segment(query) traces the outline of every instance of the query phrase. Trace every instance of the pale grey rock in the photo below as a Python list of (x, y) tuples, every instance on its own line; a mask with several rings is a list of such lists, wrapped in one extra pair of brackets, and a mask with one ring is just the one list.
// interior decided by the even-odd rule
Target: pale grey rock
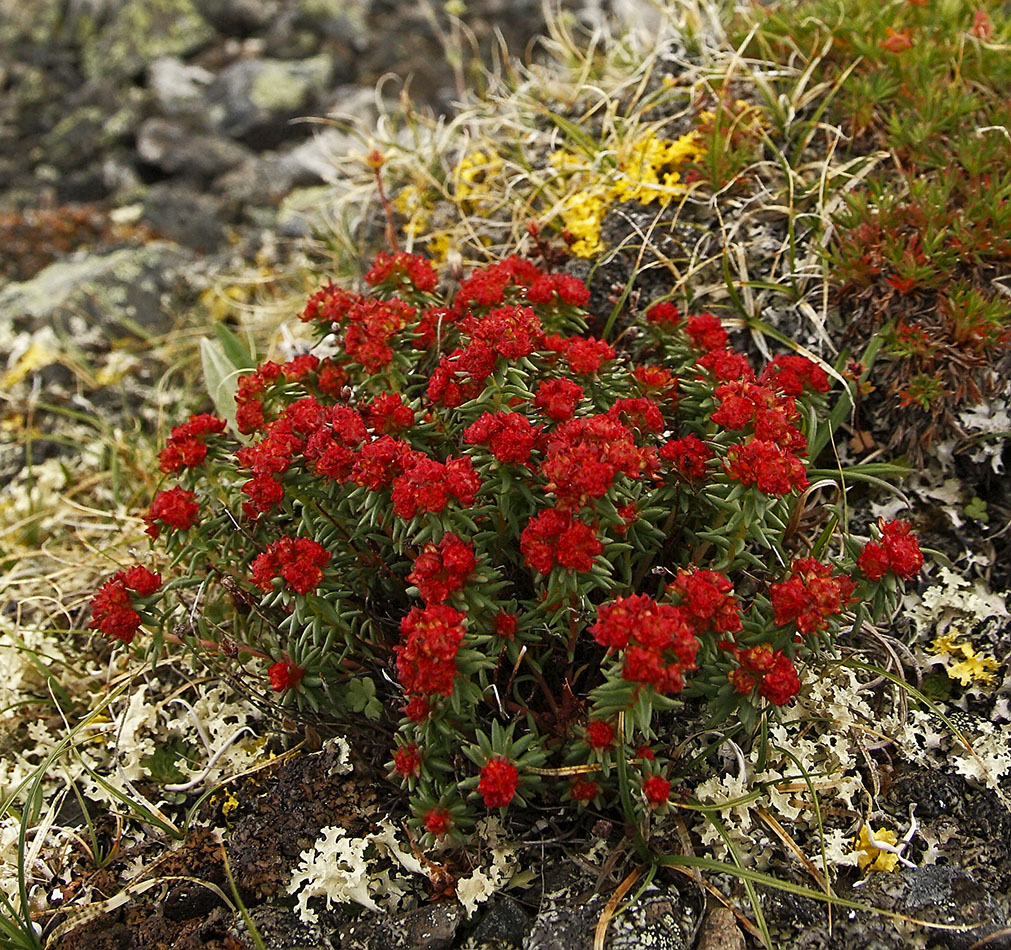
[(147, 84), (154, 104), (160, 113), (166, 116), (200, 116), (205, 111), (207, 90), (214, 78), (214, 73), (200, 66), (186, 63), (175, 57), (159, 57), (148, 67)]
[(11, 318), (16, 329), (32, 331), (49, 324), (58, 332), (72, 337), (79, 346), (108, 346), (110, 340), (125, 334), (141, 337), (166, 331), (172, 324), (177, 309), (178, 295), (185, 283), (182, 277), (183, 269), (194, 259), (188, 251), (168, 242), (153, 242), (142, 247), (121, 249), (104, 254), (84, 254), (51, 264), (28, 281), (10, 284), (0, 292), (0, 312)]

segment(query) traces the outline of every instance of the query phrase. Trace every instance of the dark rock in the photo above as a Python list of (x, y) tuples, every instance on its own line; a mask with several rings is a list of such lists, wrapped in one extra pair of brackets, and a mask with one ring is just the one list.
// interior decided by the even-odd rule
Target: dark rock
[(715, 907), (707, 915), (700, 932), (696, 950), (745, 950), (746, 944), (732, 911), (725, 907)]
[(472, 941), (478, 944), (486, 943), (501, 950), (510, 950), (521, 947), (532, 926), (532, 918), (515, 899), (505, 894), (498, 894), (491, 902), (474, 931)]
[(231, 36), (245, 37), (263, 28), (278, 16), (280, 9), (278, 0), (195, 0), (197, 8), (206, 21), (220, 33)]
[(249, 150), (229, 139), (195, 130), (182, 120), (152, 118), (142, 124), (137, 135), (137, 154), (142, 161), (170, 174), (179, 174), (187, 178), (201, 180), (212, 178), (236, 166), (249, 157)]
[(594, 880), (573, 864), (552, 868), (545, 882), (544, 895), (533, 925), (524, 945), (524, 950), (590, 950), (597, 921), (606, 903), (606, 899), (595, 891)]
[(212, 252), (220, 247), (226, 237), (220, 218), (220, 203), (211, 197), (179, 185), (157, 185), (148, 190), (143, 202), (142, 221), (157, 235), (203, 253)]
[(336, 129), (324, 129), (313, 137), (284, 151), (249, 157), (245, 162), (220, 177), (214, 184), (214, 192), (229, 196), (232, 203), (239, 206), (276, 204), (295, 189), (314, 186), (335, 180), (335, 167), (333, 157), (350, 144), (350, 138)]
[(291, 125), (291, 118), (312, 111), (313, 105), (322, 99), (329, 87), (332, 73), (332, 63), (328, 56), (322, 55), (300, 61), (287, 61), (271, 59), (253, 59), (241, 60), (224, 69), (213, 82), (208, 92), (208, 116), (213, 127), (222, 134), (243, 140), (259, 149), (270, 148), (298, 133), (298, 128)]
[(110, 194), (110, 189), (100, 167), (92, 166), (61, 175), (56, 182), (54, 197), (59, 204), (75, 203), (88, 203), (103, 200)]
[(351, 53), (362, 51), (376, 34), (370, 31), (369, 18), (373, 0), (295, 0), (282, 14), (273, 20), (264, 38), (268, 55), (284, 59), (299, 58), (313, 55), (323, 49), (345, 62), (344, 68), (337, 67), (343, 81), (352, 78), (353, 66), (348, 58)]
[[(965, 950), (982, 939), (1007, 926), (1007, 917), (982, 884), (964, 869), (954, 866), (933, 865), (908, 870), (906, 877), (908, 884), (903, 909), (912, 916), (938, 923), (962, 925), (979, 924), (968, 931), (936, 931), (935, 941), (952, 950)], [(1002, 941), (987, 941), (987, 947), (1011, 947), (1011, 941), (1006, 936)]]
[(454, 901), (434, 904), (412, 910), (398, 916), (394, 925), (401, 928), (409, 950), (441, 950), (450, 946), (463, 917), (463, 908)]
[[(332, 946), (326, 938), (319, 924), (307, 924), (298, 917), (292, 909), (278, 904), (262, 904), (248, 909), (253, 923), (267, 947), (289, 950), (332, 950)], [(242, 934), (247, 928), (244, 921), (238, 921), (235, 929)]]
[(356, 950), (444, 950), (452, 945), (457, 930), (463, 918), (463, 908), (456, 902), (441, 902), (394, 915), (371, 915), (347, 924), (340, 929), (338, 946), (352, 948)]

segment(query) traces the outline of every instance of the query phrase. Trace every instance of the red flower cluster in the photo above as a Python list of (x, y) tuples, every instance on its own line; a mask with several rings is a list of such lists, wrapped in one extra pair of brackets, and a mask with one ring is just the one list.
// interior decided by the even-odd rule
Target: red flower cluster
[(468, 444), (487, 445), (492, 453), (499, 461), (509, 464), (528, 464), (531, 452), (538, 443), (542, 431), (541, 427), (534, 427), (526, 416), (518, 412), (486, 412), (464, 431), (464, 441)]
[(707, 473), (707, 462), (715, 457), (715, 453), (697, 436), (689, 435), (679, 439), (669, 441), (659, 448), (658, 455), (661, 460), (670, 462), (678, 475), (691, 481), (699, 481), (705, 478)]
[(421, 752), (416, 744), (410, 743), (399, 746), (394, 753), (394, 768), (403, 778), (415, 777), (420, 774), (422, 759)]
[(696, 366), (707, 370), (718, 380), (725, 382), (736, 380), (751, 380), (755, 377), (745, 355), (729, 349), (715, 349), (706, 353), (696, 361)]
[[(331, 325), (332, 330), (344, 328), (343, 349), (346, 358), (361, 365), (369, 375), (376, 373), (392, 363), (393, 355), (391, 340), (415, 322), (419, 313), (416, 308), (397, 298), (385, 300), (353, 293), (329, 283), (312, 295), (300, 317), (304, 321), (316, 321)], [(376, 272), (391, 275), (401, 265), (392, 263)], [(420, 267), (414, 267), (415, 275), (426, 281)], [(401, 276), (411, 280), (405, 267)]]
[(464, 348), (459, 347), (443, 357), (430, 378), (426, 392), (427, 398), (434, 404), (441, 404), (448, 408), (454, 408), (479, 395), (483, 389), (485, 381), (495, 369), (496, 353), (487, 343), (477, 341)]
[(608, 748), (613, 744), (615, 737), (615, 730), (610, 724), (602, 720), (591, 720), (587, 725), (585, 729), (585, 739), (587, 744), (590, 748), (600, 750)]
[(372, 491), (376, 491), (391, 487), (395, 479), (404, 473), (415, 458), (415, 453), (407, 442), (385, 435), (363, 445), (352, 463), (351, 478), (355, 483)]
[(730, 677), (736, 693), (749, 694), (757, 684), (761, 695), (775, 705), (780, 706), (785, 705), (799, 692), (800, 682), (792, 660), (780, 650), (773, 651), (768, 643), (737, 652), (737, 656), (741, 666), (733, 671)]
[(462, 315), (468, 308), (475, 307), (485, 308), (497, 306), (505, 299), (507, 289), (511, 287), (528, 288), (542, 276), (542, 272), (530, 261), (512, 255), (485, 268), (476, 270), (462, 282), (454, 300), (454, 310)]
[(450, 812), (443, 806), (436, 806), (425, 814), (423, 821), (426, 831), (437, 837), (439, 837), (447, 833), (452, 823), (452, 817)]
[[(353, 477), (355, 465), (359, 458), (355, 450), (370, 438), (365, 423), (360, 414), (349, 407), (335, 406), (330, 410), (327, 419), (306, 440), (302, 453), (311, 471), (335, 482), (345, 482)], [(376, 401), (384, 397), (378, 396)]]
[(733, 594), (733, 584), (728, 578), (719, 572), (708, 570), (680, 570), (676, 579), (669, 587), (678, 593), (697, 633), (712, 631), (719, 633), (734, 633), (743, 629), (737, 601)]
[(527, 298), (530, 303), (550, 305), (554, 303), (556, 299), (563, 304), (578, 307), (583, 307), (589, 302), (590, 292), (584, 283), (577, 278), (566, 274), (541, 274), (530, 285), (527, 290)]
[(597, 415), (572, 419), (558, 426), (550, 435), (546, 444), (546, 456), (540, 470), (547, 482), (545, 490), (556, 495), (560, 507), (581, 507), (590, 499), (604, 496), (620, 472), (634, 479), (643, 474), (651, 475), (660, 468), (656, 450), (653, 446), (637, 447), (633, 431), (609, 415)]
[(652, 324), (663, 327), (671, 328), (677, 325), (680, 321), (680, 314), (678, 308), (672, 303), (666, 301), (652, 304), (646, 311), (645, 316), (647, 321)]
[(633, 375), (643, 391), (652, 394), (654, 398), (662, 400), (671, 409), (677, 408), (678, 398), (678, 380), (671, 371), (660, 366), (648, 365), (640, 365), (633, 368)]
[(544, 335), (541, 320), (532, 308), (510, 305), (494, 309), (482, 318), (468, 317), (460, 321), (461, 330), (470, 335), (471, 345), (484, 344), (497, 355), (509, 360), (517, 360), (530, 355), (543, 345)]
[(255, 558), (251, 566), (252, 581), (263, 590), (272, 591), (274, 579), (280, 577), (290, 591), (300, 594), (305, 594), (316, 588), (322, 580), (324, 568), (331, 558), (330, 553), (315, 541), (307, 538), (283, 536)]
[(719, 319), (710, 313), (704, 313), (697, 315), (691, 316), (686, 323), (686, 332), (696, 346), (706, 351), (720, 350), (726, 347), (728, 336)]
[(518, 618), (513, 614), (506, 611), (500, 611), (496, 616), (493, 622), (493, 630), (494, 634), (505, 639), (510, 640), (515, 637), (518, 627)]
[(754, 437), (759, 440), (773, 442), (794, 453), (803, 452), (806, 448), (806, 441), (803, 435), (793, 424), (801, 418), (792, 396), (785, 396), (766, 386), (743, 379), (739, 379), (717, 386), (713, 394), (722, 401), (720, 407), (711, 414), (712, 421), (730, 430), (741, 430), (753, 424)]
[(161, 585), (161, 576), (139, 565), (124, 571), (117, 572), (98, 589), (91, 601), (92, 618), (88, 629), (96, 629), (127, 644), (131, 643), (142, 622), (140, 614), (134, 609), (130, 593), (131, 591), (143, 597), (152, 595)]
[(546, 508), (531, 518), (521, 534), (521, 552), (528, 567), (545, 575), (549, 574), (556, 563), (564, 568), (584, 573), (592, 568), (594, 560), (603, 550), (603, 545), (591, 526), (573, 517), (571, 510), (556, 508)]
[(272, 690), (279, 693), (287, 690), (296, 688), (305, 673), (304, 669), (288, 661), (277, 661), (270, 666), (267, 671), (268, 677)]
[(794, 621), (800, 634), (811, 634), (827, 628), (829, 618), (839, 615), (852, 600), (851, 594), (856, 586), (850, 577), (843, 576), (832, 577), (832, 567), (810, 557), (793, 560), (791, 567), (792, 574), (785, 582), (769, 584), (769, 594), (774, 610), (774, 623), (781, 627)]
[(658, 603), (647, 595), (617, 597), (613, 603), (598, 608), (598, 621), (588, 629), (597, 643), (611, 651), (624, 651), (623, 679), (635, 682), (650, 683), (660, 694), (679, 693), (683, 687), (683, 671), (695, 669), (695, 658), (699, 644), (696, 638), (692, 615), (686, 607)]
[(493, 758), (481, 769), (478, 789), (484, 800), (485, 804), (488, 808), (503, 808), (508, 806), (514, 797), (518, 782), (518, 772), (514, 764), (503, 758)]
[(433, 346), (457, 319), (458, 315), (453, 311), (445, 307), (429, 307), (422, 311), (416, 327), (414, 329), (414, 337), (411, 345), (417, 350), (428, 350)]
[(439, 544), (427, 544), (415, 561), (413, 570), (406, 579), (417, 587), (423, 600), (429, 605), (446, 602), (451, 593), (462, 588), (467, 578), (476, 567), (476, 562), (473, 543), (463, 540), (453, 533), (446, 533)]
[(249, 434), (263, 428), (266, 422), (266, 412), (264, 404), (267, 388), (281, 382), (306, 382), (311, 374), (315, 374), (315, 387), (322, 394), (332, 397), (338, 396), (347, 384), (346, 371), (330, 359), (322, 361), (313, 354), (302, 354), (282, 365), (272, 361), (261, 363), (255, 372), (238, 377), (236, 397), (236, 423), (240, 433)]
[[(371, 430), (379, 435), (399, 433), (411, 427), (415, 421), (414, 411), (404, 403), (399, 393), (381, 393), (364, 407), (363, 414), (366, 423)], [(345, 408), (345, 412), (351, 412)]]
[(424, 695), (435, 693), (448, 697), (453, 692), (453, 684), (457, 671), (456, 656), (465, 634), (464, 625), (465, 615), (445, 605), (438, 604), (424, 608), (413, 608), (401, 622), (400, 629), (405, 642), (395, 647), (398, 675), (406, 693)]
[(754, 485), (767, 494), (784, 495), (793, 490), (802, 490), (808, 487), (807, 473), (802, 462), (796, 455), (773, 442), (752, 439), (745, 444), (731, 447), (725, 465), (728, 476), (746, 486)]
[(821, 367), (805, 357), (790, 354), (777, 356), (768, 364), (759, 379), (760, 382), (774, 387), (793, 397), (799, 397), (806, 392), (827, 393), (830, 386), (827, 375)]
[(365, 282), (372, 286), (387, 284), (401, 292), (409, 291), (432, 292), (438, 284), (438, 274), (429, 260), (418, 255), (401, 252), (394, 254), (380, 252), (375, 258), (372, 266), (365, 276)]
[(881, 543), (869, 542), (858, 557), (857, 565), (866, 578), (873, 581), (879, 580), (889, 571), (904, 579), (912, 579), (922, 568), (923, 558), (917, 539), (911, 532), (911, 526), (908, 522), (900, 521), (885, 522), (879, 518), (878, 526), (881, 533)]
[(582, 776), (577, 776), (572, 779), (569, 792), (572, 800), (580, 802), (589, 802), (596, 798), (601, 792), (601, 787), (597, 782), (587, 779)]
[(146, 534), (153, 539), (158, 538), (161, 528), (156, 522), (176, 530), (186, 530), (195, 523), (199, 508), (195, 493), (177, 486), (171, 489), (159, 491), (154, 498), (148, 512), (144, 519), (147, 524)]
[[(460, 301), (467, 298), (458, 294), (454, 312), (465, 315), (459, 319), (459, 329), (466, 345), (458, 347), (442, 359), (430, 379), (427, 389), (429, 401), (452, 408), (480, 394), (486, 380), (494, 370), (499, 357), (513, 361), (529, 356), (544, 346), (544, 334), (540, 319), (532, 308), (513, 305), (501, 306), (480, 317), (460, 309)], [(494, 295), (495, 302), (500, 302), (505, 288), (511, 281), (511, 276), (489, 267), (485, 273), (494, 271), (503, 280), (502, 291)]]
[(419, 453), (413, 453), (404, 466), (404, 472), (393, 480), (392, 496), (395, 514), (405, 519), (411, 519), (419, 512), (441, 512), (452, 495), (463, 507), (473, 505), (481, 485), (479, 477), (469, 456), (450, 458), (444, 464)]
[(542, 411), (550, 418), (556, 421), (564, 421), (572, 418), (578, 403), (584, 396), (584, 388), (570, 379), (550, 379), (540, 383), (533, 402), (534, 406)]
[(646, 779), (643, 783), (643, 790), (646, 800), (651, 807), (657, 808), (668, 803), (671, 789), (671, 782), (659, 776), (654, 775)]
[(644, 397), (630, 397), (617, 399), (606, 413), (608, 417), (618, 422), (629, 426), (641, 433), (658, 433), (664, 431), (665, 425), (662, 413), (656, 403), (651, 399)]
[(388, 366), (393, 360), (392, 338), (412, 324), (417, 316), (417, 309), (398, 299), (382, 300), (374, 298), (360, 298), (359, 302), (346, 314), (347, 325), (343, 342), (344, 352), (350, 360), (360, 363), (368, 373), (374, 374)]
[(159, 454), (160, 468), (163, 473), (174, 473), (184, 469), (198, 466), (205, 460), (208, 450), (206, 440), (209, 436), (223, 432), (226, 424), (224, 420), (209, 414), (190, 415), (187, 422), (172, 429), (164, 449)]
[(545, 347), (559, 354), (573, 373), (582, 376), (595, 374), (605, 362), (614, 358), (616, 354), (614, 348), (604, 341), (591, 337), (572, 337), (564, 338), (554, 334), (544, 339)]

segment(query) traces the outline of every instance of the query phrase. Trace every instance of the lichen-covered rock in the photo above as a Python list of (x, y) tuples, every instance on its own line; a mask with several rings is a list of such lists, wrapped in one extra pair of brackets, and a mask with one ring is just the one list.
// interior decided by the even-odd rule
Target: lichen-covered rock
[(202, 116), (206, 108), (205, 99), (207, 89), (215, 75), (199, 65), (186, 63), (176, 57), (167, 56), (156, 59), (148, 68), (147, 83), (154, 105), (163, 116), (174, 117), (178, 116), (195, 117)]
[(247, 141), (259, 147), (270, 147), (296, 132), (288, 123), (297, 115), (312, 111), (313, 106), (328, 90), (332, 74), (332, 62), (329, 56), (322, 55), (299, 61), (265, 59), (239, 60), (221, 71), (208, 91), (208, 118), (212, 126), (222, 134)]
[(199, 13), (192, 0), (125, 0), (109, 17), (95, 20), (93, 31), (81, 41), (85, 77), (107, 82), (110, 77), (133, 77), (141, 74), (148, 65), (162, 56), (187, 56), (214, 38), (214, 29)]
[(103, 254), (92, 254), (50, 264), (29, 281), (10, 284), (0, 292), (0, 311), (11, 318), (16, 329), (31, 331), (50, 322), (59, 335), (70, 335), (78, 346), (100, 346), (124, 334), (136, 336), (165, 332), (171, 326), (178, 302), (175, 295), (184, 285), (181, 275), (184, 267), (192, 262), (192, 255), (184, 249), (166, 242), (154, 242), (142, 247), (126, 248)]

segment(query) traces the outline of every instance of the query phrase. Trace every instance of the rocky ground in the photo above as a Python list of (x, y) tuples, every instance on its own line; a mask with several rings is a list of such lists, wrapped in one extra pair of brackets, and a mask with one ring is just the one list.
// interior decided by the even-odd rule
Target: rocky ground
[[(426, 16), (424, 3), (398, 4), (380, 0), (0, 0), (0, 347), (7, 349), (5, 387), (38, 367), (54, 402), (113, 421), (139, 411), (155, 381), (140, 371), (127, 386), (81, 390), (67, 367), (69, 339), (90, 365), (113, 372), (109, 355), (119, 340), (163, 334), (219, 275), (250, 264), (280, 269), (307, 235), (306, 219), (295, 211), (334, 175), (330, 157), (357, 144), (342, 127), (294, 120), (339, 115), (367, 124), (376, 114), (375, 83), (392, 72), (382, 92), (394, 101), (406, 82), (418, 106), (445, 112), (475, 74), (446, 66), (440, 32), (450, 28), (442, 15)], [(397, 950), (454, 948), (734, 950), (745, 946), (747, 929), (694, 876), (665, 874), (640, 891), (624, 829), (606, 818), (570, 823), (552, 812), (534, 816), (514, 859), (528, 879), (467, 916), (456, 900), (438, 900), (395, 915), (353, 913), (343, 905), (319, 910), (317, 925), (305, 926), (281, 899), (292, 869), (325, 826), (342, 825), (350, 837), (380, 833), (388, 809), (377, 793), (383, 738), (363, 733), (342, 743), (314, 733), (305, 738), (310, 754), (289, 759), (205, 802), (182, 847), (138, 846), (83, 882), (95, 894), (117, 894), (125, 867), (146, 867), (134, 880), (164, 882), (71, 927), (52, 921), (50, 943), (62, 950), (240, 948), (254, 946), (245, 920), (199, 880), (229, 893), (229, 872), (267, 948)], [(785, 892), (763, 891), (763, 908), (771, 933), (788, 948), (1011, 947), (1011, 816), (998, 793), (962, 775), (889, 756), (887, 745), (867, 753), (864, 772), (894, 816), (914, 811), (920, 828), (907, 853), (916, 865), (929, 852), (933, 860), (899, 875), (842, 876), (836, 893), (907, 917), (975, 928), (931, 931), (929, 939), (893, 918), (838, 911), (830, 922), (817, 902)], [(997, 454), (958, 461), (960, 482), (946, 489), (949, 499), (983, 498), (994, 515), (990, 525), (944, 513), (958, 510), (929, 487), (912, 495), (918, 528), (957, 564), (984, 563), (994, 591), (1009, 586), (1008, 533), (999, 520), (1011, 504)], [(484, 0), (467, 4), (466, 22), (487, 54), (500, 31), (511, 49), (521, 52), (542, 25), (539, 4), (525, 0)], [(474, 867), (425, 861), (418, 890), (432, 897)], [(69, 451), (40, 412), (34, 460)], [(595, 932), (624, 882), (633, 903), (596, 943)], [(0, 450), (0, 478), (12, 479), (25, 463), (25, 445), (11, 443)], [(968, 719), (1004, 721), (1008, 713), (969, 694), (963, 703)], [(998, 623), (987, 633), (995, 655), (1008, 657), (1007, 628)], [(475, 855), (474, 866), (489, 867), (489, 855)], [(229, 829), (222, 844), (213, 827)]]

